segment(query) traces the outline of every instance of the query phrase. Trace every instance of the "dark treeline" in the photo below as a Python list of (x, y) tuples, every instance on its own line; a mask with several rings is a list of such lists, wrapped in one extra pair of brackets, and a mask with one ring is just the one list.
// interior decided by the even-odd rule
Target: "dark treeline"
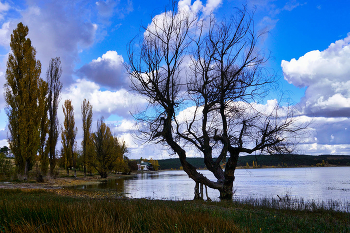
[[(282, 155), (253, 155), (243, 156), (239, 157), (238, 162), (238, 167), (247, 167), (247, 162), (251, 169), (254, 161), (254, 167), (274, 166), (275, 167), (288, 167), (311, 166), (350, 166), (350, 156), (342, 155), (321, 155), (317, 156), (305, 155), (286, 154)], [(161, 170), (170, 169), (180, 169), (181, 165), (180, 160), (176, 158), (172, 159), (158, 160)], [(188, 158), (191, 163), (198, 168), (206, 168), (202, 158)]]

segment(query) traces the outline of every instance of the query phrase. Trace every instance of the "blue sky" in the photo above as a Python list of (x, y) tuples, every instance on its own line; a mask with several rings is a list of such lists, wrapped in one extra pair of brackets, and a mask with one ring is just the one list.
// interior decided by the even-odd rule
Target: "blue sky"
[[(44, 79), (50, 59), (57, 56), (61, 57), (63, 69), (62, 81), (64, 85), (61, 104), (68, 98), (73, 101), (78, 132), (78, 146), (81, 139), (81, 121), (80, 106), (85, 97), (93, 104), (94, 121), (103, 116), (111, 126), (115, 134), (123, 138), (129, 147), (129, 157), (134, 158), (142, 157), (165, 158), (169, 157), (169, 152), (158, 145), (143, 144), (135, 139), (135, 122), (128, 112), (145, 107), (146, 103), (145, 99), (129, 91), (128, 80), (122, 63), (127, 61), (126, 44), (136, 35), (143, 32), (141, 25), (146, 26), (150, 24), (153, 17), (164, 12), (170, 5), (169, 1), (111, 0), (94, 1), (72, 0), (55, 1), (51, 0), (0, 0), (0, 88), (5, 84), (6, 61), (10, 50), (9, 43), (11, 34), (17, 23), (22, 22), (29, 27), (29, 37), (37, 51), (37, 57), (42, 63), (42, 75)], [(260, 30), (269, 30), (261, 42), (261, 48), (270, 54), (270, 59), (266, 65), (277, 73), (281, 90), (288, 94), (292, 102), (300, 110), (300, 120), (311, 121), (308, 137), (299, 144), (298, 152), (306, 154), (350, 154), (350, 33), (349, 1), (307, 0), (303, 1), (257, 0), (199, 0), (195, 1), (183, 0), (181, 4), (191, 7), (195, 4), (202, 6), (201, 11), (212, 11), (216, 18), (228, 17), (233, 12), (233, 8), (247, 5), (249, 11), (254, 11), (255, 29)], [(5, 102), (2, 94), (0, 100), (0, 146), (7, 145), (6, 115), (4, 110)], [(59, 112), (59, 119), (63, 123), (63, 113)], [(277, 98), (272, 94), (265, 100)]]

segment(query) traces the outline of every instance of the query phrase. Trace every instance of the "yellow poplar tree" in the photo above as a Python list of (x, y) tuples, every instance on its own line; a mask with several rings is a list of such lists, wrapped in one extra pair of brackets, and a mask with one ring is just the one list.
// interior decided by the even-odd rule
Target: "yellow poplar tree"
[(128, 160), (126, 156), (125, 158), (125, 153), (127, 152), (127, 148), (124, 141), (119, 140), (117, 137), (114, 137), (114, 160), (115, 166), (114, 164), (114, 169), (116, 172), (129, 173), (130, 173), (129, 165), (128, 164)]
[(97, 121), (97, 131), (92, 134), (92, 138), (94, 146), (94, 154), (95, 158), (93, 161), (93, 166), (98, 172), (102, 178), (107, 178), (109, 172), (113, 170), (117, 171), (121, 170), (126, 173), (128, 172), (127, 162), (124, 159), (124, 153), (126, 152), (126, 148), (125, 143), (121, 145), (116, 137), (113, 136), (111, 131), (109, 127), (104, 123), (103, 117)]
[(64, 163), (67, 173), (68, 176), (69, 174), (69, 168), (74, 166), (75, 174), (76, 177), (76, 160), (74, 151), (75, 139), (77, 133), (77, 129), (75, 126), (74, 113), (74, 109), (71, 100), (65, 100), (63, 107), (63, 112), (65, 117), (64, 122), (64, 128), (62, 128), (62, 134), (61, 136), (62, 140), (63, 152), (62, 156), (63, 156)]
[(31, 45), (31, 40), (27, 37), (29, 29), (21, 23), (19, 23), (11, 36), (11, 41), (10, 45), (12, 53), (9, 54), (6, 72), (6, 82), (4, 86), (5, 92), (5, 98), (7, 106), (6, 111), (9, 122), (9, 130), (10, 134), (9, 141), (10, 148), (15, 157), (15, 162), (18, 172), (24, 175), (24, 179), (27, 179), (28, 172), (32, 167), (37, 153), (40, 146), (40, 124), (45, 108), (44, 104), (39, 100), (42, 98), (45, 82), (40, 78), (41, 68), (41, 62), (36, 60), (36, 49)]
[(90, 141), (91, 140), (90, 133), (92, 122), (92, 106), (89, 102), (88, 100), (84, 99), (83, 103), (81, 107), (83, 126), (83, 138), (82, 143), (83, 155), (82, 153), (83, 160), (84, 172), (84, 176), (86, 176), (86, 173), (88, 164), (91, 160), (90, 156), (92, 153), (88, 151), (89, 140)]
[(104, 122), (103, 118), (101, 118), (101, 119), (97, 121), (97, 130), (93, 135), (92, 139), (94, 144), (95, 154), (94, 167), (98, 172), (102, 179), (103, 178), (107, 178), (110, 167), (113, 162), (113, 146), (114, 148), (113, 136), (110, 129)]

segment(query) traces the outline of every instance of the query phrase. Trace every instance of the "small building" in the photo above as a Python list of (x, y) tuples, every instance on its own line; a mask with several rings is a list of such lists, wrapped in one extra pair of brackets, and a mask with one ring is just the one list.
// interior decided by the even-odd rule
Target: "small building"
[(142, 160), (140, 160), (137, 164), (139, 172), (140, 171), (144, 170), (143, 171), (149, 170), (149, 167), (152, 165), (148, 162), (146, 162)]

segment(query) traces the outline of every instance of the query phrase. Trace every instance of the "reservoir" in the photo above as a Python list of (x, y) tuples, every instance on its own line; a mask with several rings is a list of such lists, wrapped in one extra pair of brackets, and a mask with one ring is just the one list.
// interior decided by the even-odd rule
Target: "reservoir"
[[(235, 191), (234, 198), (242, 200), (252, 198), (256, 199), (265, 198), (282, 198), (287, 196), (293, 199), (303, 199), (304, 201), (329, 202), (330, 200), (341, 203), (346, 209), (350, 210), (350, 167), (309, 167), (307, 168), (276, 168), (254, 169), (237, 169), (235, 173), (234, 189)], [(121, 195), (130, 198), (144, 198), (174, 200), (189, 200), (193, 199), (195, 182), (190, 179), (184, 171), (175, 170), (177, 171), (167, 171), (137, 173), (136, 176), (102, 182), (97, 185), (82, 185), (73, 187), (80, 189), (106, 189), (116, 191)], [(208, 196), (213, 200), (219, 200), (219, 191), (208, 188)], [(206, 170), (199, 170), (211, 180), (215, 180), (211, 172)]]

